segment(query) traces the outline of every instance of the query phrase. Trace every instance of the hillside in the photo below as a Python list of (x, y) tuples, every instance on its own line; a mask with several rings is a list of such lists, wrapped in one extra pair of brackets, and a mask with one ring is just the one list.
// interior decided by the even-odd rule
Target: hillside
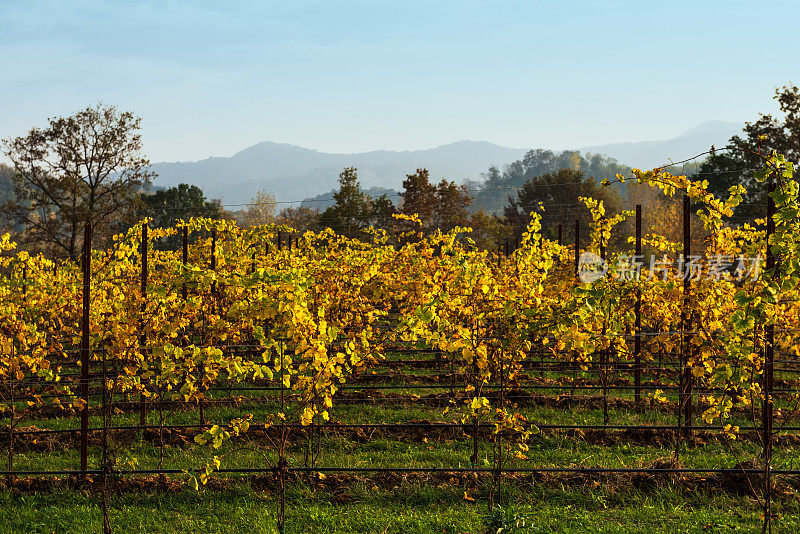
[(170, 186), (185, 182), (200, 186), (209, 198), (222, 198), (225, 204), (239, 204), (248, 202), (258, 189), (265, 188), (273, 192), (280, 202), (301, 200), (321, 194), (336, 188), (338, 175), (343, 167), (354, 166), (358, 168), (360, 181), (363, 187), (400, 188), (405, 175), (420, 167), (428, 168), (434, 177), (443, 177), (460, 182), (477, 179), (492, 165), (503, 165), (524, 156), (525, 150), (503, 147), (486, 142), (460, 141), (432, 149), (409, 151), (389, 151), (385, 150), (353, 154), (332, 154), (292, 145), (269, 142), (263, 142), (243, 150), (228, 158), (210, 158), (196, 162), (157, 163), (152, 166), (159, 175), (155, 183), (160, 186)]
[[(266, 141), (249, 147), (229, 157), (215, 157), (193, 162), (165, 162), (153, 164), (153, 169), (159, 174), (154, 185), (168, 187), (183, 182), (199, 185), (209, 198), (221, 198), (226, 205), (246, 204), (260, 188), (272, 191), (280, 202), (298, 201), (324, 195), (337, 188), (337, 176), (345, 166), (356, 166), (363, 189), (378, 188), (400, 190), (405, 176), (420, 167), (428, 168), (433, 179), (445, 178), (458, 182), (482, 182), (491, 165), (500, 169), (524, 157), (528, 150), (505, 147), (484, 141), (460, 141), (425, 150), (403, 151), (383, 150), (350, 154), (327, 153), (294, 145)], [(615, 160), (623, 167), (629, 166), (648, 168), (693, 156), (708, 149), (711, 145), (724, 146), (731, 136), (741, 131), (742, 125), (738, 123), (712, 121), (699, 124), (673, 139), (600, 145), (577, 148), (581, 154), (599, 154)], [(485, 208), (496, 209), (501, 199), (487, 200)]]
[(724, 146), (733, 135), (740, 134), (744, 125), (743, 123), (716, 121), (708, 121), (700, 124), (671, 139), (664, 140), (609, 144), (578, 148), (579, 151), (606, 155), (630, 166), (647, 169), (666, 164), (671, 160), (678, 161), (692, 157), (707, 150), (713, 145), (719, 147)]

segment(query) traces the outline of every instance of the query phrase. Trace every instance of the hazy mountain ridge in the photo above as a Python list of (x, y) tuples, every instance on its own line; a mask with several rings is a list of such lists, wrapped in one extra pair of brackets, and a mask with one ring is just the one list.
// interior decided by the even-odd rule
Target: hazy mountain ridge
[(155, 163), (152, 167), (157, 174), (156, 185), (171, 186), (183, 182), (195, 184), (202, 188), (208, 197), (223, 199), (225, 204), (240, 204), (248, 202), (258, 189), (265, 188), (273, 192), (279, 201), (299, 201), (336, 188), (338, 175), (345, 166), (357, 166), (361, 183), (364, 188), (378, 187), (398, 190), (407, 174), (413, 173), (419, 167), (426, 167), (437, 180), (442, 177), (459, 182), (477, 178), (492, 165), (503, 165), (522, 157), (527, 150), (503, 147), (487, 142), (461, 141), (431, 149), (408, 151), (390, 151), (384, 150), (354, 154), (332, 154), (287, 144), (263, 142), (243, 150), (228, 158), (210, 158), (196, 162)]
[(726, 145), (731, 136), (742, 132), (745, 123), (717, 121), (706, 121), (671, 139), (626, 143), (617, 143), (579, 148), (578, 151), (603, 154), (616, 159), (621, 163), (644, 169), (648, 169), (693, 157), (708, 150), (713, 144), (718, 148)]
[[(209, 198), (221, 198), (226, 205), (246, 204), (261, 188), (272, 191), (280, 202), (297, 201), (323, 195), (336, 188), (338, 175), (345, 166), (357, 166), (362, 187), (400, 190), (405, 176), (424, 166), (436, 181), (443, 177), (461, 184), (467, 180), (479, 180), (492, 164), (500, 168), (523, 157), (528, 150), (500, 146), (486, 141), (460, 141), (429, 149), (406, 151), (381, 150), (351, 154), (327, 153), (294, 145), (265, 141), (244, 149), (229, 157), (214, 157), (194, 162), (165, 162), (152, 164), (153, 170), (159, 175), (155, 182), (157, 186), (172, 186), (182, 182), (198, 185)], [(741, 132), (743, 123), (711, 121), (702, 123), (671, 139), (626, 143), (618, 143), (578, 148), (581, 153), (603, 154), (625, 165), (647, 168), (690, 157), (709, 149), (711, 145), (724, 146), (731, 136)]]

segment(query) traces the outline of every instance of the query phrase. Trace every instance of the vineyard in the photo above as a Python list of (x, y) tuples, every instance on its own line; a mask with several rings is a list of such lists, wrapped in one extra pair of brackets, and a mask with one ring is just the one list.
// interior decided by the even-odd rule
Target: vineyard
[[(588, 247), (580, 245), (581, 224), (568, 220), (545, 236), (536, 213), (519, 243), (496, 252), (476, 249), (466, 228), (423, 236), (414, 217), (403, 217), (406, 231), (398, 237), (375, 229), (355, 238), (324, 231), (300, 235), (277, 224), (244, 228), (227, 221), (194, 218), (171, 228), (150, 228), (145, 220), (118, 237), (108, 250), (92, 249), (92, 226), (87, 225), (81, 264), (18, 252), (7, 235), (0, 240), (0, 326), (0, 442), (8, 457), (1, 475), (9, 491), (36, 492), (55, 487), (86, 488), (107, 503), (108, 493), (145, 490), (211, 492), (246, 483), (273, 496), (265, 528), (296, 532), (305, 489), (316, 488), (344, 507), (360, 492), (446, 487), (467, 503), (483, 506), (490, 513), (545, 487), (618, 485), (646, 492), (667, 484), (685, 491), (738, 494), (750, 499), (767, 528), (785, 526), (800, 483), (794, 448), (800, 441), (800, 348), (795, 334), (800, 328), (800, 206), (791, 163), (773, 154), (757, 176), (771, 196), (762, 221), (737, 226), (729, 222), (745, 191), (736, 185), (725, 200), (712, 197), (704, 184), (658, 170), (617, 178), (650, 185), (682, 202), (684, 241), (676, 242), (642, 231), (640, 208), (607, 218), (601, 202), (583, 199), (592, 215)], [(689, 228), (692, 220), (701, 222), (707, 237), (701, 250), (693, 250)], [(647, 253), (662, 260), (655, 276), (633, 260)], [(622, 247), (610, 247), (629, 218), (635, 230)], [(586, 271), (585, 257), (598, 258), (608, 271)], [(722, 265), (718, 258), (765, 259), (757, 262)]]

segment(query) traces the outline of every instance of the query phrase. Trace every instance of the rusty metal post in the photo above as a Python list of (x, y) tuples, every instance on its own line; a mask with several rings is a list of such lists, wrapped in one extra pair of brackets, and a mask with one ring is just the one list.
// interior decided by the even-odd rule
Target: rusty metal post
[[(497, 446), (496, 451), (496, 462), (494, 475), (496, 488), (496, 502), (493, 497), (490, 501), (490, 511), (496, 506), (502, 506), (503, 460), (503, 442), (501, 433), (496, 433)], [(500, 354), (499, 371), (500, 377), (500, 383), (499, 400), (501, 409), (505, 410), (505, 399), (504, 360), (504, 352), (501, 346), (498, 350)]]
[(23, 301), (27, 300), (26, 299), (27, 293), (27, 273), (28, 269), (26, 264), (25, 266), (24, 264), (21, 275), (22, 277), (22, 293)]
[[(217, 229), (213, 227), (211, 235), (211, 254), (210, 267), (212, 272), (216, 272), (217, 262), (216, 252), (217, 234)], [(212, 308), (213, 312), (217, 310), (217, 286), (216, 281), (213, 281), (211, 286)], [(199, 418), (199, 424), (204, 425), (206, 423), (203, 398), (201, 397), (198, 402)], [(201, 384), (204, 379), (204, 367), (201, 367), (199, 373)]]
[[(635, 326), (634, 349), (634, 359), (635, 405), (641, 408), (641, 310), (642, 298), (641, 289), (637, 288), (635, 308)], [(635, 227), (635, 252), (634, 261), (638, 262), (642, 254), (642, 208), (641, 204), (636, 204)], [(636, 271), (637, 275), (641, 273)]]
[[(141, 307), (141, 317), (140, 348), (143, 358), (147, 360), (147, 350), (146, 345), (147, 341), (147, 337), (144, 331), (145, 321), (147, 295), (148, 271), (148, 224), (142, 224), (141, 245), (141, 296), (142, 300)], [(146, 425), (146, 415), (147, 409), (145, 392), (140, 393), (140, 426)]]
[(683, 263), (684, 267), (683, 278), (683, 305), (682, 314), (683, 348), (682, 368), (684, 389), (683, 394), (684, 426), (684, 436), (689, 438), (692, 434), (693, 415), (692, 411), (693, 405), (693, 377), (690, 365), (691, 350), (690, 345), (691, 336), (689, 332), (692, 328), (690, 311), (691, 271), (689, 266), (691, 251), (691, 205), (689, 196), (684, 194), (683, 201)]
[[(602, 260), (605, 261), (606, 257), (606, 246), (601, 234), (600, 243), (600, 255)], [(604, 220), (604, 216), (601, 216), (600, 221)]]
[[(211, 254), (210, 267), (212, 272), (215, 272), (217, 264), (216, 252), (217, 230), (213, 227), (211, 235)], [(216, 281), (213, 281), (211, 287), (212, 298), (213, 298), (215, 303), (216, 287)], [(216, 306), (213, 307), (216, 308)]]
[[(608, 387), (609, 369), (611, 353), (611, 348), (605, 348), (600, 351), (600, 366), (603, 401), (603, 405), (604, 425), (609, 425), (610, 419), (608, 401)], [(600, 243), (600, 256), (604, 263), (606, 259), (606, 253), (605, 244), (601, 236)], [(605, 326), (604, 328), (604, 335), (605, 333)]]
[[(771, 462), (773, 454), (773, 400), (772, 396), (774, 384), (774, 324), (765, 325), (763, 390), (764, 398), (762, 408), (762, 421), (764, 469), (764, 513), (765, 531), (770, 532), (772, 515), (771, 508), (772, 495)], [(776, 276), (776, 258), (771, 248), (770, 239), (775, 232), (775, 224), (774, 219), (776, 208), (772, 194), (776, 188), (775, 181), (770, 181), (768, 188), (766, 243), (767, 247), (766, 269), (770, 278)]]
[(576, 218), (575, 224), (574, 247), (574, 265), (576, 277), (579, 277), (580, 272), (579, 269), (579, 260), (580, 238), (580, 220)]
[(80, 454), (81, 470), (85, 478), (88, 465), (88, 430), (89, 408), (89, 376), (90, 354), (90, 330), (89, 326), (90, 310), (91, 268), (91, 253), (92, 231), (91, 222), (86, 222), (84, 232), (82, 271), (83, 278), (81, 336), (81, 377), (80, 381), (83, 404), (81, 411), (81, 435)]
[[(185, 225), (182, 230), (182, 262), (184, 266), (188, 263), (188, 229)], [(188, 294), (187, 286), (184, 281), (182, 284), (182, 298), (184, 301), (187, 300)]]

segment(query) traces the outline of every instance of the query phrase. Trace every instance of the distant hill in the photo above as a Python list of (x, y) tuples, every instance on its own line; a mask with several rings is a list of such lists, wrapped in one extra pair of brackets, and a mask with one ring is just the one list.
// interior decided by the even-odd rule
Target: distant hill
[[(529, 150), (505, 147), (483, 141), (460, 141), (430, 149), (409, 151), (383, 150), (351, 154), (333, 154), (283, 143), (263, 142), (245, 149), (229, 157), (214, 157), (195, 162), (165, 162), (152, 164), (157, 176), (154, 186), (169, 187), (182, 182), (198, 185), (209, 198), (221, 198), (226, 205), (246, 204), (262, 187), (273, 192), (279, 202), (299, 201), (323, 195), (337, 188), (337, 176), (345, 166), (356, 166), (363, 189), (378, 188), (400, 190), (405, 176), (420, 167), (426, 167), (435, 181), (443, 177), (458, 183), (481, 182), (491, 165), (500, 169), (523, 158)], [(577, 148), (581, 154), (600, 154), (616, 160), (620, 165), (648, 168), (693, 156), (708, 149), (711, 145), (724, 146), (732, 135), (740, 132), (744, 124), (714, 121), (703, 123), (688, 130), (676, 138), (666, 140), (611, 144)], [(314, 199), (323, 207), (323, 199)]]
[(669, 160), (676, 161), (687, 159), (707, 150), (713, 145), (717, 147), (725, 146), (731, 137), (742, 132), (745, 123), (714, 121), (708, 121), (693, 127), (677, 137), (668, 140), (610, 144), (597, 146), (584, 147), (577, 149), (581, 152), (602, 154), (615, 159), (620, 162), (637, 168), (648, 169), (669, 163)]
[(270, 142), (263, 142), (243, 150), (230, 157), (216, 157), (194, 162), (157, 163), (152, 166), (158, 176), (154, 185), (168, 187), (183, 182), (198, 185), (209, 198), (221, 198), (225, 204), (246, 204), (260, 188), (266, 188), (274, 193), (277, 200), (282, 202), (303, 200), (336, 189), (338, 175), (344, 167), (355, 165), (363, 188), (399, 189), (406, 175), (414, 172), (419, 167), (427, 168), (435, 180), (444, 177), (459, 183), (477, 179), (492, 165), (500, 166), (518, 159), (525, 155), (526, 150), (503, 147), (487, 142), (461, 141), (431, 149), (410, 151), (377, 151), (354, 154), (331, 154), (293, 145)]

